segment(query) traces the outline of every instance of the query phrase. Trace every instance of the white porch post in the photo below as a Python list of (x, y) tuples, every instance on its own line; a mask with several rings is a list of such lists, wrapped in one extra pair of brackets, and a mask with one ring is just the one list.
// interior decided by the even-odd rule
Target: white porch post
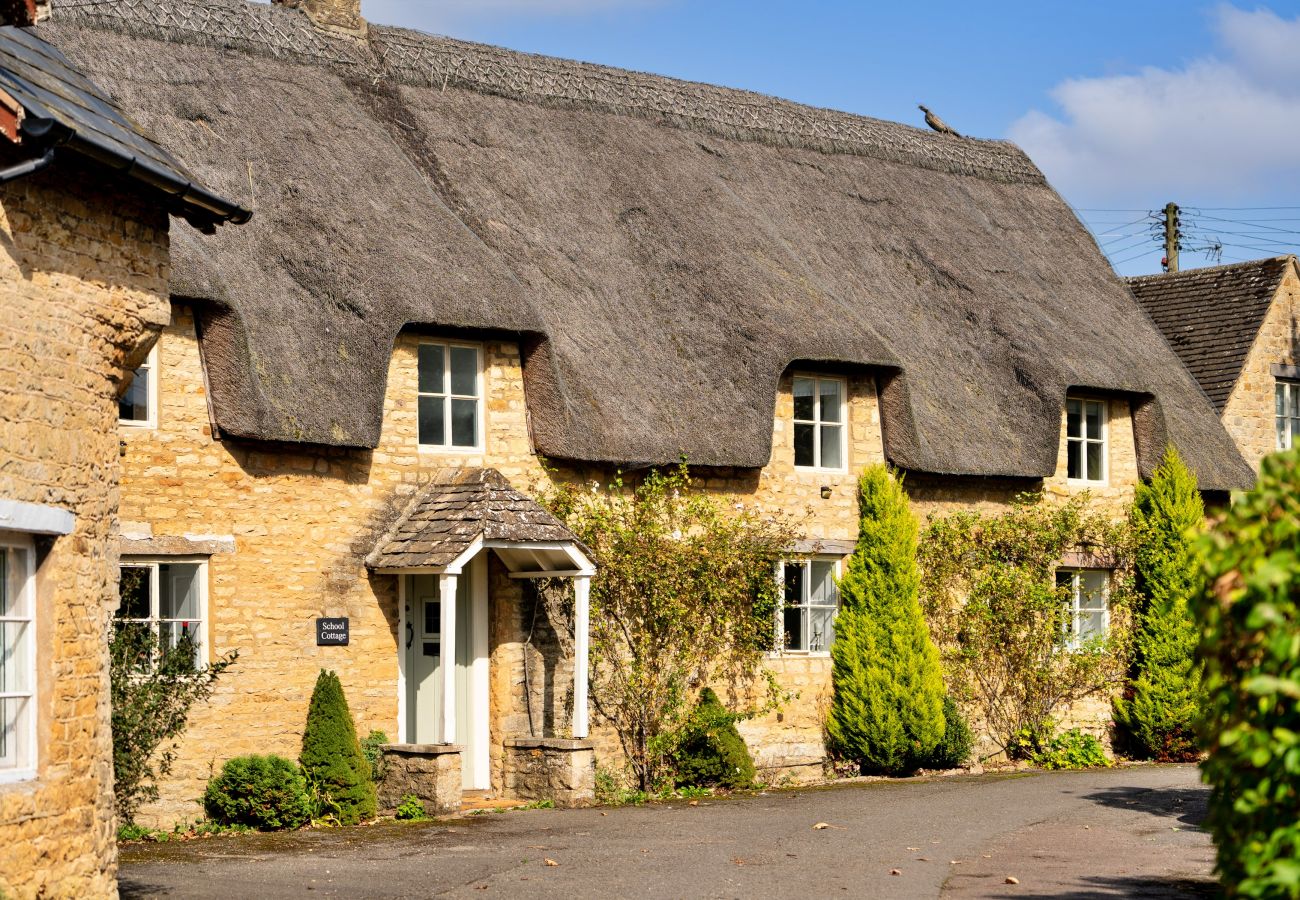
[(440, 657), (440, 666), (442, 681), (442, 710), (441, 737), (442, 743), (451, 744), (456, 742), (456, 627), (456, 601), (458, 576), (454, 574), (441, 574), (439, 580), (441, 614), (440, 623), (441, 634)]
[(588, 736), (589, 722), (588, 699), (589, 633), (590, 603), (590, 575), (583, 575), (574, 577), (575, 599), (575, 637), (574, 694), (572, 724), (573, 738), (582, 739)]

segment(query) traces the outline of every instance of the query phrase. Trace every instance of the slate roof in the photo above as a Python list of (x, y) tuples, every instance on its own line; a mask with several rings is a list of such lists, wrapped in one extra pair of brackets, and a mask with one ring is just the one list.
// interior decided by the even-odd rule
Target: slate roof
[(1183, 271), (1176, 273), (1127, 278), (1128, 285), (1220, 413), (1225, 407), (1287, 269), (1296, 260), (1292, 255)]
[(426, 567), (440, 568), (449, 564), (480, 538), (486, 541), (572, 543), (582, 547), (576, 536), (534, 500), (514, 489), (497, 470), (489, 468), (444, 469), (435, 474), (434, 479), (414, 496), (397, 519), (384, 533), (365, 561), (370, 569), (392, 569)]
[(0, 87), (20, 103), (24, 115), (20, 129), (26, 143), (42, 150), (51, 145), (69, 149), (124, 173), (131, 179), (168, 197), (170, 210), (204, 228), (223, 221), (247, 222), (251, 212), (201, 186), (183, 165), (151, 139), (57, 49), (24, 27), (8, 26), (0, 28)]

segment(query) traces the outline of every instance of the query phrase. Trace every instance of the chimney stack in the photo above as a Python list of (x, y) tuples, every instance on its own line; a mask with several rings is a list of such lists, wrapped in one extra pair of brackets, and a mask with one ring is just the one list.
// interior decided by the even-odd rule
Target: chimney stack
[(363, 37), (366, 32), (366, 21), (361, 17), (360, 6), (361, 0), (271, 0), (276, 5), (301, 10), (319, 27), (325, 30), (352, 37)]

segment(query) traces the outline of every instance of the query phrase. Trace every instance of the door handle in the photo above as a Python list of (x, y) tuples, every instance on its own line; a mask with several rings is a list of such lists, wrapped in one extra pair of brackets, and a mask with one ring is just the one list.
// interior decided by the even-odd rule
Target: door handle
[(410, 618), (411, 613), (410, 604), (406, 603), (406, 648), (408, 649), (412, 646), (414, 634), (413, 625)]

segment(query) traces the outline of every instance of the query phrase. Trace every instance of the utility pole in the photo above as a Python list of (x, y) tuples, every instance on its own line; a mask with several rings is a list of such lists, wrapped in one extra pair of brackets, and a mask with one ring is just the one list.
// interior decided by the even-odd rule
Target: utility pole
[(1166, 272), (1175, 273), (1179, 271), (1179, 240), (1180, 236), (1179, 219), (1179, 208), (1175, 203), (1169, 202), (1164, 209), (1164, 228), (1165, 268)]

